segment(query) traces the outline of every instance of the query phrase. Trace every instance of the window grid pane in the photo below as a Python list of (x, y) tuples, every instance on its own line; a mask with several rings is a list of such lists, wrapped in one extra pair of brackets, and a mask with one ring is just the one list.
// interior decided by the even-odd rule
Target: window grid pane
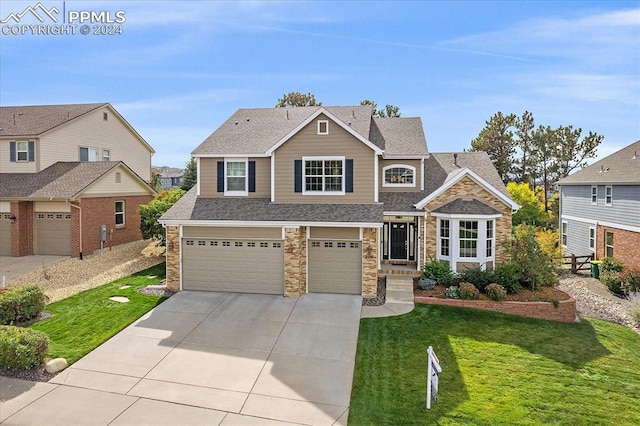
[(386, 170), (385, 173), (385, 183), (390, 184), (413, 184), (414, 175), (413, 174), (413, 170), (407, 168), (403, 168), (399, 167), (398, 168), (394, 167)]
[(459, 239), (460, 257), (472, 258), (477, 257), (478, 221), (459, 221)]
[(450, 256), (450, 238), (449, 240), (450, 232), (450, 224), (449, 220), (445, 220), (441, 219), (440, 222), (440, 256)]
[(226, 162), (226, 170), (227, 184), (226, 191), (246, 191), (246, 162)]
[(344, 169), (342, 160), (307, 160), (305, 163), (305, 191), (324, 191), (339, 192), (343, 190), (343, 177)]

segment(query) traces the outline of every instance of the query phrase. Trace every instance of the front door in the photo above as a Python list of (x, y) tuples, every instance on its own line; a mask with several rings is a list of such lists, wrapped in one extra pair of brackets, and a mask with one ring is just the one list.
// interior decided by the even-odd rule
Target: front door
[(391, 223), (390, 236), (391, 249), (390, 250), (390, 259), (401, 260), (407, 260), (407, 223)]

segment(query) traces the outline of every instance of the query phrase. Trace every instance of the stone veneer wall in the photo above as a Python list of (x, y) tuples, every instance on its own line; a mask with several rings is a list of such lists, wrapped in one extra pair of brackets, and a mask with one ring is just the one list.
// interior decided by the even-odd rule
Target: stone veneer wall
[(415, 297), (415, 302), (417, 303), (472, 308), (528, 317), (533, 318), (563, 322), (574, 322), (576, 319), (576, 302), (574, 298), (566, 300), (560, 301), (557, 308), (550, 302), (517, 302), (509, 301), (503, 302), (471, 300), (447, 299), (429, 297)]
[(306, 252), (305, 247), (306, 231), (306, 227), (296, 227), (294, 228), (285, 228), (285, 234), (284, 265), (285, 269), (284, 273), (285, 285), (284, 295), (288, 297), (295, 297), (306, 292)]
[(362, 283), (362, 296), (368, 298), (375, 297), (377, 294), (377, 287), (378, 271), (377, 267), (378, 259), (377, 228), (363, 228), (362, 255), (362, 266), (363, 270)]
[(180, 248), (179, 227), (175, 226), (166, 226), (166, 280), (167, 288), (173, 291), (180, 291)]
[(484, 202), (502, 213), (502, 217), (495, 219), (495, 226), (496, 247), (495, 260), (497, 265), (508, 260), (508, 253), (505, 247), (506, 242), (510, 241), (512, 228), (512, 214), (511, 207), (506, 205), (466, 175), (465, 177), (448, 189), (442, 194), (425, 206), (425, 210), (427, 214), (427, 230), (428, 235), (425, 253), (423, 253), (423, 258), (425, 262), (436, 258), (437, 236), (437, 218), (429, 214), (434, 210), (447, 203), (457, 198), (464, 197), (474, 198)]

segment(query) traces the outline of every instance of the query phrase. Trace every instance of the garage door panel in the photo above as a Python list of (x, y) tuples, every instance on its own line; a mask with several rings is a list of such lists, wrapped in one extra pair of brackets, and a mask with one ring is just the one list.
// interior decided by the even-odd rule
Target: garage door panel
[(11, 219), (10, 221), (11, 213), (0, 213), (0, 256), (11, 256)]
[(357, 241), (323, 240), (311, 240), (308, 245), (309, 249), (309, 292), (316, 292), (354, 294), (361, 294), (362, 282), (362, 253), (361, 242)]
[(258, 293), (271, 294), (284, 294), (284, 255), (282, 241), (239, 240), (221, 239), (205, 239), (185, 238), (183, 242), (183, 289), (188, 290), (201, 290)]
[(35, 214), (35, 241), (34, 254), (41, 255), (71, 255), (71, 214), (58, 212), (40, 212)]

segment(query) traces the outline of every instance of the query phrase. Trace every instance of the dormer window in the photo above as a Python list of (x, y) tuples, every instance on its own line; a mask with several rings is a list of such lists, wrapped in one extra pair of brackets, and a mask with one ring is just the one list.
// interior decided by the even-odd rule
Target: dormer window
[(407, 165), (395, 164), (384, 167), (383, 170), (384, 181), (383, 186), (388, 187), (415, 187), (415, 167)]
[(225, 195), (229, 196), (247, 196), (248, 192), (247, 183), (248, 183), (247, 174), (248, 167), (247, 166), (247, 159), (229, 159), (225, 161)]
[(329, 124), (328, 120), (318, 120), (317, 134), (320, 135), (328, 135), (329, 131), (328, 128)]

